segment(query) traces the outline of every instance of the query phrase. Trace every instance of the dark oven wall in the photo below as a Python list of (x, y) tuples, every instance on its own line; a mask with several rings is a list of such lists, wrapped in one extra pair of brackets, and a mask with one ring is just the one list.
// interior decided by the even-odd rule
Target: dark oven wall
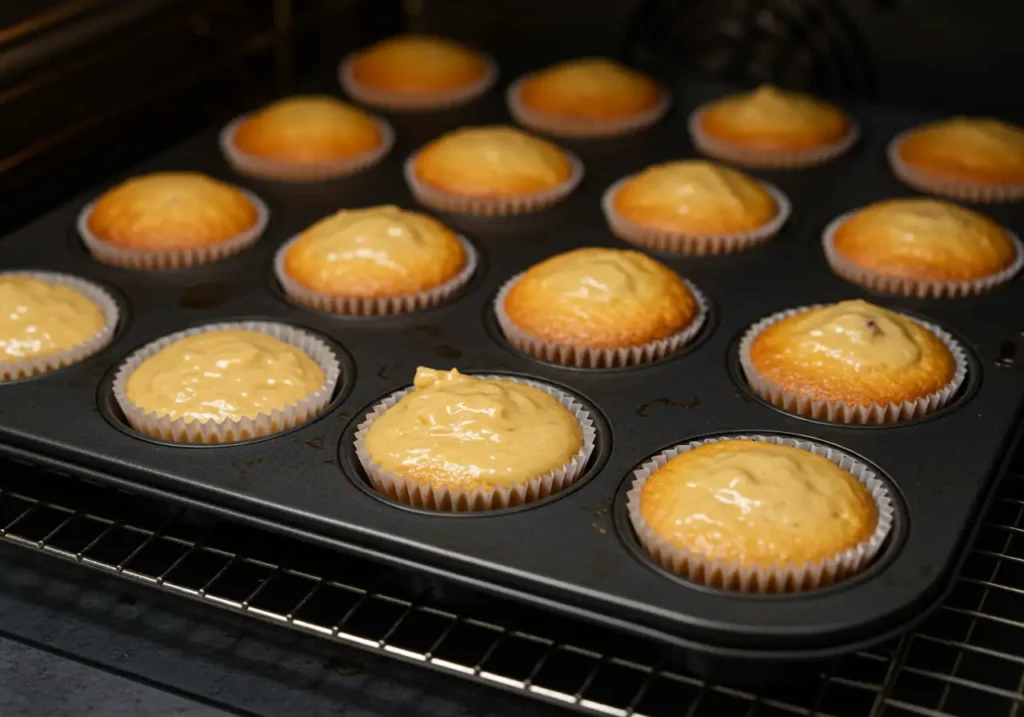
[(833, 94), (874, 97), (887, 102), (936, 108), (952, 112), (988, 113), (1020, 118), (1024, 113), (1024, 99), (1019, 90), (1020, 71), (1024, 70), (1024, 43), (1020, 43), (1020, 28), (1024, 26), (1024, 3), (1019, 0), (707, 0), (488, 0), (415, 0), (405, 4), (414, 14), (413, 26), (473, 40), (499, 54), (509, 65), (528, 52), (533, 64), (585, 53), (615, 53), (669, 78), (692, 71), (742, 81), (773, 80)]

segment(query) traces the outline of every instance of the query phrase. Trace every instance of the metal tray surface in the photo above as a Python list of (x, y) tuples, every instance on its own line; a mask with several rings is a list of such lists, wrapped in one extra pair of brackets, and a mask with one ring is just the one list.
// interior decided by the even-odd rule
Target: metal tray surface
[[(478, 247), (482, 260), (477, 276), (455, 300), (434, 309), (388, 318), (343, 318), (310, 311), (286, 303), (271, 274), (273, 251), (304, 227), (339, 208), (388, 203), (417, 208), (401, 177), (404, 158), (427, 141), (459, 125), (509, 121), (498, 90), (466, 108), (433, 114), (388, 116), (398, 134), (395, 148), (380, 166), (355, 177), (312, 186), (248, 180), (231, 172), (218, 151), (219, 124), (134, 168), (132, 172), (197, 169), (240, 185), (262, 196), (272, 211), (268, 230), (256, 246), (222, 262), (191, 269), (149, 273), (108, 267), (90, 259), (74, 229), (79, 209), (123, 177), (115, 178), (0, 241), (0, 269), (49, 269), (75, 274), (109, 287), (121, 301), (125, 317), (112, 345), (81, 363), (48, 375), (0, 385), (0, 447), (69, 472), (153, 491), (305, 537), (677, 645), (739, 658), (803, 658), (846, 651), (903, 629), (933, 606), (950, 583), (1014, 440), (1024, 389), (1024, 373), (1016, 363), (1024, 290), (1021, 278), (982, 298), (928, 301), (876, 296), (831, 274), (820, 252), (820, 231), (836, 215), (879, 199), (912, 194), (887, 170), (884, 145), (898, 132), (932, 116), (893, 108), (852, 106), (864, 134), (852, 153), (824, 167), (794, 172), (751, 172), (781, 188), (793, 202), (793, 215), (778, 237), (758, 249), (726, 257), (657, 256), (703, 289), (713, 305), (709, 323), (688, 351), (650, 366), (618, 370), (576, 370), (537, 362), (504, 345), (489, 310), (496, 291), (508, 277), (553, 254), (586, 245), (624, 247), (604, 225), (599, 198), (610, 183), (655, 161), (696, 156), (686, 131), (686, 116), (696, 104), (734, 88), (706, 83), (676, 87), (674, 106), (667, 118), (648, 132), (617, 140), (562, 142), (585, 162), (586, 176), (575, 194), (549, 211), (516, 218), (441, 217)], [(893, 483), (900, 508), (897, 527), (875, 565), (858, 577), (831, 588), (793, 596), (749, 596), (702, 588), (663, 573), (637, 550), (621, 502), (633, 469), (650, 455), (696, 436), (767, 432), (803, 436), (840, 447), (876, 466)], [(366, 487), (351, 450), (351, 437), (365, 410), (382, 396), (409, 384), (417, 365), (534, 377), (565, 388), (588, 402), (599, 420), (598, 450), (583, 481), (557, 497), (507, 512), (461, 515), (430, 514), (390, 504)], [(778, 310), (859, 296), (930, 319), (957, 335), (971, 351), (971, 377), (954, 406), (924, 420), (892, 427), (840, 427), (789, 416), (754, 399), (738, 381), (734, 357), (738, 337), (749, 324)], [(120, 423), (109, 394), (114, 370), (129, 353), (151, 340), (184, 328), (241, 317), (285, 321), (326, 335), (342, 352), (345, 378), (328, 413), (294, 431), (242, 444), (202, 447), (158, 443), (138, 437)], [(979, 208), (1016, 232), (1024, 234), (1024, 205)]]

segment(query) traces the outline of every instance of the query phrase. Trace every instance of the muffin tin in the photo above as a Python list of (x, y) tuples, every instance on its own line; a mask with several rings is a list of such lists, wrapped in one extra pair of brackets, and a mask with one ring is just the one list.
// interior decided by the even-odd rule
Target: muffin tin
[[(491, 310), (495, 293), (510, 277), (553, 253), (587, 245), (626, 247), (609, 231), (601, 212), (601, 195), (611, 183), (656, 161), (695, 155), (685, 127), (691, 109), (734, 87), (690, 84), (677, 88), (670, 115), (651, 130), (616, 140), (559, 142), (582, 159), (587, 175), (567, 200), (538, 214), (505, 218), (441, 217), (480, 251), (478, 272), (450, 302), (423, 311), (388, 317), (340, 317), (288, 304), (274, 278), (273, 257), (277, 247), (317, 219), (339, 208), (385, 203), (417, 207), (402, 177), (403, 161), (425, 142), (458, 125), (508, 121), (499, 91), (461, 109), (422, 115), (395, 114), (396, 146), (380, 165), (363, 174), (320, 184), (300, 185), (249, 180), (232, 172), (217, 147), (220, 124), (134, 168), (133, 172), (196, 169), (238, 184), (260, 196), (271, 210), (267, 231), (252, 248), (208, 266), (151, 273), (102, 265), (88, 256), (74, 225), (80, 210), (107, 187), (98, 187), (0, 241), (0, 269), (63, 270), (107, 287), (121, 304), (121, 324), (110, 346), (82, 362), (54, 373), (0, 385), (0, 449), (67, 472), (169, 497), (313, 540), (697, 651), (744, 658), (807, 658), (846, 651), (883, 638), (920, 618), (949, 586), (1014, 442), (1024, 390), (1024, 372), (1016, 363), (1024, 302), (1024, 281), (1019, 277), (988, 295), (971, 299), (921, 300), (878, 297), (832, 274), (821, 252), (821, 232), (834, 217), (877, 199), (911, 194), (886, 166), (885, 146), (894, 134), (931, 117), (891, 108), (850, 107), (863, 132), (855, 149), (830, 164), (809, 170), (753, 173), (783, 190), (794, 206), (790, 219), (775, 239), (743, 253), (713, 257), (657, 256), (696, 284), (710, 301), (708, 321), (684, 351), (644, 367), (604, 370), (571, 369), (530, 359), (504, 343)], [(754, 433), (792, 436), (838, 447), (871, 467), (890, 484), (896, 507), (896, 524), (877, 558), (866, 571), (836, 586), (797, 595), (742, 595), (692, 585), (660, 569), (638, 548), (627, 519), (625, 498), (635, 468), (665, 448), (704, 437)], [(392, 504), (369, 488), (354, 456), (353, 435), (371, 405), (410, 383), (417, 365), (535, 378), (579, 396), (598, 426), (597, 447), (584, 476), (569, 489), (534, 504), (492, 513), (438, 514)], [(891, 427), (842, 427), (790, 416), (759, 401), (744, 385), (737, 364), (738, 339), (754, 321), (784, 309), (860, 296), (927, 319), (949, 331), (969, 349), (969, 377), (951, 406), (920, 420)], [(119, 364), (140, 346), (170, 333), (210, 323), (239, 320), (281, 321), (320, 334), (339, 356), (343, 376), (325, 414), (291, 431), (241, 444), (189, 447), (140, 437), (127, 427), (111, 395)], [(1024, 204), (980, 208), (1019, 234), (1024, 228)]]

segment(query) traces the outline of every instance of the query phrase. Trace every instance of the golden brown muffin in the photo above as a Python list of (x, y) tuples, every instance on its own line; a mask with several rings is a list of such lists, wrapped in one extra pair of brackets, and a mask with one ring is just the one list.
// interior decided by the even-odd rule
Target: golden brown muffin
[(429, 187), (457, 195), (488, 198), (522, 197), (552, 189), (568, 181), (573, 173), (573, 167), (565, 152), (556, 145), (508, 126), (483, 126), (457, 129), (428, 144), (417, 153), (412, 168), (413, 178)]
[(800, 311), (765, 328), (750, 344), (749, 367), (743, 367), (750, 379), (750, 368), (761, 378), (785, 390), (813, 400), (841, 403), (848, 406), (913, 402), (940, 391), (953, 381), (958, 366), (948, 347), (930, 330), (915, 320), (858, 299)]
[(565, 467), (584, 447), (584, 434), (579, 420), (553, 395), (517, 380), (467, 376), (455, 370), (441, 371), (420, 367), (416, 372), (414, 388), (376, 418), (366, 433), (362, 445), (367, 460), (364, 466), (372, 476), (384, 471), (405, 482), (455, 491), (492, 490), (514, 488)]
[(233, 239), (253, 228), (257, 224), (258, 210), (244, 192), (233, 186), (196, 172), (163, 172), (134, 177), (108, 191), (98, 199), (88, 217), (87, 228), (99, 241), (124, 249), (162, 251), (213, 246)]
[[(360, 96), (365, 91), (387, 95), (399, 103), (403, 97), (412, 102), (427, 106), (432, 97), (441, 98), (479, 87), (482, 92), (493, 73), (485, 56), (451, 40), (427, 35), (408, 34), (394, 37), (379, 42), (352, 55), (346, 64), (350, 92)], [(359, 97), (365, 101), (372, 98)]]
[(466, 266), (466, 252), (457, 235), (438, 221), (426, 215), (389, 205), (353, 210), (342, 210), (318, 222), (306, 230), (285, 250), (284, 269), (289, 277), (307, 289), (332, 296), (375, 298), (407, 295), (431, 289), (452, 279)]
[(723, 98), (708, 105), (702, 114), (699, 129), (715, 140), (740, 147), (762, 150), (805, 150), (825, 147), (843, 139), (851, 129), (850, 120), (841, 110), (827, 102), (802, 93), (783, 90), (770, 85), (763, 85), (751, 92), (742, 93)]
[(665, 93), (654, 81), (644, 74), (606, 58), (593, 57), (567, 61), (527, 75), (518, 82), (510, 99), (510, 107), (518, 120), (538, 129), (559, 134), (615, 134), (637, 128), (633, 121), (650, 116), (642, 125), (657, 120), (658, 110), (665, 107)]
[(690, 289), (678, 274), (644, 254), (635, 251), (600, 248), (581, 248), (554, 256), (530, 268), (511, 287), (499, 308), (516, 329), (542, 341), (596, 349), (626, 348), (664, 339), (687, 328), (698, 317), (699, 305)]
[(731, 439), (698, 446), (673, 458), (651, 474), (640, 491), (639, 515), (658, 537), (679, 549), (685, 550), (710, 562), (720, 560), (733, 567), (770, 569), (826, 561), (871, 539), (879, 521), (879, 510), (867, 489), (858, 479), (826, 457), (794, 447), (750, 440)]
[(956, 117), (922, 125), (901, 136), (895, 149), (897, 159), (911, 169), (941, 180), (995, 186), (1024, 185), (1024, 128), (989, 118)]
[(747, 175), (724, 166), (701, 160), (681, 160), (652, 165), (623, 183), (612, 198), (612, 209), (622, 218), (644, 229), (687, 235), (709, 236), (747, 232), (760, 228), (772, 221), (779, 212), (779, 204), (760, 182)]
[(326, 95), (293, 96), (274, 102), (247, 116), (236, 129), (233, 138), (234, 146), (240, 151), (260, 158), (293, 164), (317, 164), (350, 159), (376, 150), (384, 139), (374, 118), (353, 106)]
[(835, 231), (832, 241), (833, 249), (842, 259), (871, 272), (908, 279), (931, 281), (960, 281), (983, 278), (1006, 269), (1014, 263), (1017, 251), (1005, 230), (988, 218), (978, 213), (951, 203), (928, 199), (897, 199), (875, 203), (852, 214)]
[(4, 364), (43, 357), (67, 351), (96, 336), (107, 325), (108, 320), (100, 306), (81, 291), (71, 286), (46, 280), (41, 276), (24, 273), (2, 273), (0, 277), (0, 378), (4, 373)]

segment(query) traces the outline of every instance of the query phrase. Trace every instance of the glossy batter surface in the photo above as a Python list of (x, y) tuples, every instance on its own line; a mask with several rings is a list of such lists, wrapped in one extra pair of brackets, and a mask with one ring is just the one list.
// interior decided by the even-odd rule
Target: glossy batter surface
[(54, 354), (71, 348), (92, 337), (106, 325), (106, 319), (100, 308), (80, 291), (66, 285), (51, 283), (29, 275), (6, 274), (0, 276), (0, 362), (10, 362)]
[(389, 38), (359, 52), (351, 63), (352, 76), (359, 83), (370, 88), (402, 93), (417, 94), (455, 90), (482, 81), (487, 75), (487, 63), (480, 54), (456, 42), (439, 37), (409, 34)]
[(951, 203), (928, 199), (899, 199), (875, 203), (857, 212), (841, 225), (834, 235), (834, 247), (842, 256), (860, 266), (884, 274), (923, 280), (965, 280), (984, 277), (1008, 268), (1016, 259), (1016, 249), (1004, 230), (997, 224), (983, 215)]
[(820, 400), (841, 401), (849, 404), (898, 403), (923, 397), (944, 387), (955, 377), (956, 364), (951, 352), (931, 331), (907, 317), (860, 300), (852, 300), (800, 312), (769, 326), (751, 344), (750, 358), (757, 371), (776, 385)]
[(565, 118), (599, 119), (626, 118), (652, 110), (661, 100), (661, 92), (656, 83), (644, 74), (609, 59), (597, 57), (590, 57), (563, 62), (531, 74), (521, 84), (519, 97), (524, 106), (534, 111)]
[(666, 266), (637, 251), (599, 248), (582, 248), (554, 256), (530, 268), (516, 283), (505, 297), (504, 308), (507, 315), (518, 328), (534, 336), (550, 342), (597, 348), (614, 348), (632, 346), (660, 339), (682, 330), (694, 320), (699, 307), (692, 293), (680, 277)]
[(519, 196), (531, 194), (558, 186), (570, 178), (572, 170), (568, 157), (558, 146), (509, 126), (483, 126), (457, 129), (426, 145), (415, 159), (414, 173), (419, 180), (433, 187), (468, 196)]
[(261, 332), (237, 329), (223, 329), (195, 334), (173, 343), (144, 360), (129, 377), (126, 383), (127, 397), (132, 403), (148, 412), (190, 422), (237, 420), (284, 409), (313, 393), (324, 384), (324, 371), (302, 350)]
[(802, 449), (747, 440), (725, 440), (692, 449), (674, 458), (652, 474), (641, 490), (640, 514), (662, 539), (712, 560), (719, 559), (749, 567), (823, 561), (870, 538), (878, 522), (878, 512), (869, 492), (855, 477), (826, 458)]
[(509, 380), (477, 378), (461, 374), (457, 370), (441, 371), (420, 367), (415, 376), (414, 390), (405, 396), (376, 420), (365, 436), (366, 448), (372, 460), (385, 470), (408, 479), (466, 489), (511, 486), (548, 473), (567, 464), (583, 445), (582, 431), (576, 418), (553, 397), (539, 389)]
[(287, 274), (311, 290), (336, 296), (381, 297), (409, 294), (435, 287), (455, 277), (466, 264), (465, 249), (451, 230), (429, 216), (388, 205), (355, 210), (343, 210), (314, 224), (288, 249), (284, 260)]
[(699, 160), (682, 160), (653, 165), (626, 182), (615, 194), (613, 207), (621, 217), (646, 228), (686, 234), (710, 235), (740, 232), (756, 229), (770, 222), (778, 214), (778, 204), (759, 182), (745, 174), (715, 163)]
[(899, 156), (913, 168), (949, 179), (999, 185), (1024, 183), (1024, 128), (990, 118), (955, 117), (923, 125), (915, 129), (902, 140), (899, 147)]

